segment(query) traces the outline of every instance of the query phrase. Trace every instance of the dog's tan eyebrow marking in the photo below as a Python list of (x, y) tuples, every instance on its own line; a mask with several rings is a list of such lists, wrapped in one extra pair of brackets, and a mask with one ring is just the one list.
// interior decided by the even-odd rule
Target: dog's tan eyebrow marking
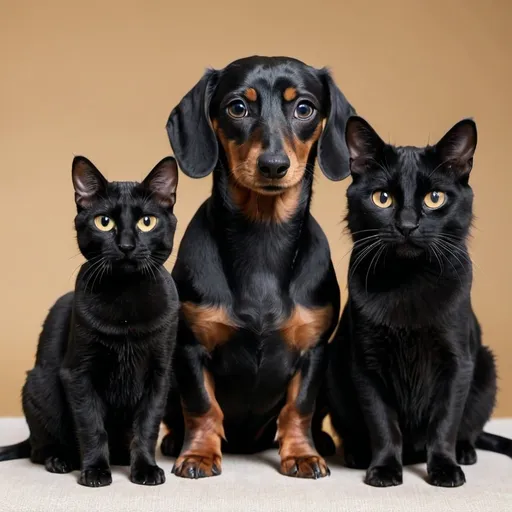
[(294, 100), (297, 96), (297, 92), (296, 88), (292, 87), (287, 87), (289, 88), (286, 88), (283, 94), (283, 96), (286, 101), (290, 101)]
[(253, 88), (247, 88), (244, 93), (244, 95), (249, 101), (254, 102), (257, 100), (257, 93), (255, 89)]

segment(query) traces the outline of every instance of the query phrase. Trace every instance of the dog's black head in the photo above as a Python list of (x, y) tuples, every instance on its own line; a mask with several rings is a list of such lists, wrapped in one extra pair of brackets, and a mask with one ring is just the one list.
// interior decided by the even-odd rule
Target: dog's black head
[(263, 195), (277, 195), (301, 182), (309, 165), (311, 172), (317, 152), (320, 168), (330, 180), (341, 180), (349, 175), (349, 157), (344, 135), (346, 120), (355, 111), (337, 87), (326, 69), (315, 69), (297, 60), (284, 57), (259, 57), (255, 56), (235, 61), (222, 70), (208, 70), (201, 80), (183, 99), (170, 115), (167, 128), (172, 147), (180, 167), (188, 176), (199, 178), (210, 174), (220, 160), (229, 170), (230, 176), (241, 186)]

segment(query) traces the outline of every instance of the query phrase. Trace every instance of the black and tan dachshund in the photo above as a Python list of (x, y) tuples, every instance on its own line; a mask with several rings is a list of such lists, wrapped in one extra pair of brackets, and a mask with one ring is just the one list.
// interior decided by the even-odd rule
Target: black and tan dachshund
[(271, 447), (277, 437), (280, 449), (282, 474), (316, 479), (330, 474), (327, 465), (314, 446), (311, 427), (315, 401), (324, 371), (326, 345), (338, 322), (340, 293), (325, 234), (310, 213), (315, 158), (326, 177), (338, 181), (349, 175), (349, 158), (344, 138), (345, 122), (354, 111), (326, 69), (315, 69), (295, 59), (280, 57), (251, 57), (235, 61), (222, 70), (209, 70), (172, 112), (166, 128), (179, 166), (189, 177), (202, 178), (213, 172), (213, 192), (197, 211), (184, 234), (173, 274), (182, 303), (175, 365), (178, 390), (171, 390), (165, 421), (169, 431), (162, 444), (163, 454), (178, 456), (172, 472), (181, 477), (194, 478), (218, 475), (221, 471), (221, 447), (229, 452), (252, 453)]

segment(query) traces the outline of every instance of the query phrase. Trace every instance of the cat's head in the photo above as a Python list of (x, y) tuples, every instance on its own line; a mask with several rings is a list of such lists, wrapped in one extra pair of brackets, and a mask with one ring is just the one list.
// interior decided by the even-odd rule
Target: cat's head
[(75, 223), (79, 248), (85, 258), (95, 265), (102, 263), (111, 271), (120, 270), (125, 271), (150, 273), (165, 262), (171, 253), (176, 225), (173, 209), (176, 199), (176, 189), (178, 181), (178, 173), (175, 160), (170, 156), (160, 161), (141, 183), (135, 182), (108, 182), (98, 169), (85, 157), (78, 156), (73, 159), (72, 175), (77, 211)]
[(379, 242), (400, 257), (414, 257), (423, 254), (433, 254), (437, 250), (463, 244), (471, 225), (473, 194), (468, 182), (477, 142), (477, 132), (475, 123), (468, 119), (462, 120), (451, 128), (437, 144), (424, 147), (398, 147), (386, 144), (366, 121), (359, 117), (351, 117), (346, 126), (346, 140), (350, 155), (350, 167), (353, 180), (347, 192), (349, 212), (347, 217), (349, 228), (355, 241), (366, 239), (359, 247), (369, 246), (374, 242)]

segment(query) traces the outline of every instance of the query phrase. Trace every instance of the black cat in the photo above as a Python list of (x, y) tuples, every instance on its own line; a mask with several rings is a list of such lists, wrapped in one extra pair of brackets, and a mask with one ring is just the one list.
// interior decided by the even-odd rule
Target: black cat
[(365, 120), (353, 116), (347, 125), (346, 139), (350, 154), (353, 181), (348, 190), (348, 224), (354, 243), (349, 270), (349, 296), (336, 337), (331, 345), (328, 375), (328, 390), (333, 426), (342, 438), (346, 465), (356, 468), (368, 468), (365, 482), (376, 487), (402, 484), (402, 465), (426, 461), (430, 484), (454, 488), (465, 483), (465, 476), (459, 465), (476, 463), (475, 446), (512, 456), (512, 441), (481, 432), (493, 410), (496, 392), (496, 369), (491, 351), (481, 344), (480, 328), (471, 306), (472, 267), (466, 244), (472, 220), (472, 191), (468, 183), (477, 141), (476, 125), (470, 119), (459, 122), (435, 145), (422, 148), (394, 147), (383, 142)]
[(77, 277), (75, 291), (60, 298), (49, 312), (40, 337), (34, 369), (29, 372), (23, 391), (23, 408), (30, 431), (29, 440), (0, 450), (0, 460), (28, 457), (35, 463), (44, 464), (49, 472), (64, 473), (81, 468), (79, 484), (92, 487), (108, 485), (112, 480), (109, 464), (131, 465), (130, 481), (138, 484), (155, 485), (165, 482), (164, 472), (155, 463), (155, 447), (169, 385), (171, 357), (176, 335), (178, 300), (173, 280), (163, 266), (172, 251), (176, 220), (173, 212), (178, 176), (175, 160), (171, 157), (162, 160), (141, 183), (107, 181), (91, 162), (82, 157), (75, 157), (72, 172), (77, 212), (75, 223), (79, 248), (87, 261), (81, 268)]

